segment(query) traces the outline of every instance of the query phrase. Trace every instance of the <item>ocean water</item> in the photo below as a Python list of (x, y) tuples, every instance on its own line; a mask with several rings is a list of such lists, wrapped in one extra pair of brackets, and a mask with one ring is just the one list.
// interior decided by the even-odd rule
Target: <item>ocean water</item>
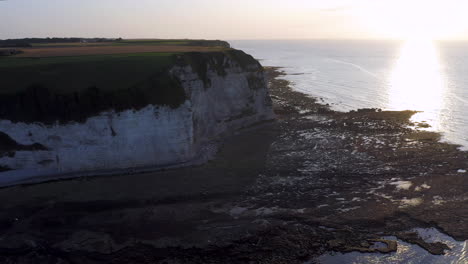
[(230, 41), (234, 48), (241, 49), (259, 59), (264, 66), (281, 66), (289, 74), (286, 78), (294, 83), (294, 88), (312, 96), (322, 98), (336, 110), (346, 111), (362, 108), (380, 108), (386, 110), (415, 110), (422, 111), (413, 117), (414, 121), (427, 123), (432, 126), (429, 130), (441, 132), (444, 140), (461, 145), (464, 149), (468, 149), (468, 43), (460, 42), (437, 42), (426, 40), (394, 41), (356, 40), (272, 40), (265, 41), (250, 40)]

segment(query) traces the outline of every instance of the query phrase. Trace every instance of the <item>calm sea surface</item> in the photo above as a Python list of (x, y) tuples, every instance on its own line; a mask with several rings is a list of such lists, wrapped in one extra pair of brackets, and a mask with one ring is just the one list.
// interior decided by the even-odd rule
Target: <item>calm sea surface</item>
[(322, 98), (335, 109), (346, 111), (361, 108), (379, 108), (389, 110), (413, 110), (424, 111), (414, 117), (414, 121), (427, 122), (432, 126), (431, 130), (442, 132), (445, 140), (462, 145), (468, 150), (468, 42), (436, 42), (419, 40), (407, 41), (357, 41), (333, 40), (279, 41), (230, 41), (235, 48), (241, 49), (261, 60), (264, 66), (282, 66), (289, 75), (286, 78), (294, 83), (295, 89), (310, 95)]

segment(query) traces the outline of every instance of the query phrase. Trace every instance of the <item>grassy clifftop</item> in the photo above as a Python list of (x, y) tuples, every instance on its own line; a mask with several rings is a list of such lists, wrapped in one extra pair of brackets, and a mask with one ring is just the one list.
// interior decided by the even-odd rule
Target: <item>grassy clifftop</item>
[(88, 55), (84, 56), (8, 57), (0, 58), (0, 119), (6, 119), (14, 121), (47, 123), (75, 121), (80, 122), (103, 111), (110, 110), (122, 111), (129, 109), (140, 109), (150, 104), (168, 106), (177, 109), (186, 99), (186, 94), (179, 80), (168, 71), (176, 65), (181, 66), (190, 65), (204, 82), (206, 87), (210, 87), (210, 81), (207, 74), (209, 68), (214, 69), (220, 75), (224, 75), (227, 67), (226, 61), (235, 62), (248, 71), (249, 64), (260, 70), (260, 64), (249, 55), (237, 50), (217, 47), (216, 50), (209, 50), (205, 52), (194, 52), (189, 49), (185, 52), (137, 52), (125, 53)]
[(229, 42), (218, 40), (201, 40), (179, 39), (126, 39), (116, 38), (112, 39), (100, 38), (25, 38), (23, 39), (12, 39), (0, 40), (0, 47), (45, 47), (76, 46), (114, 46), (137, 45), (163, 45), (186, 46), (222, 47), (226, 48), (230, 48)]

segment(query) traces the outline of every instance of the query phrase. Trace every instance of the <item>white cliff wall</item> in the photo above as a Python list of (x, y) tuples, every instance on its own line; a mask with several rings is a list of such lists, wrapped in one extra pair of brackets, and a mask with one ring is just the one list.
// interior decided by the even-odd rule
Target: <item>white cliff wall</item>
[[(271, 102), (264, 78), (263, 71), (253, 64), (250, 69), (244, 69), (235, 64), (230, 67), (225, 69), (227, 75), (223, 76), (218, 75), (215, 71), (208, 71), (207, 76), (210, 80), (211, 85), (205, 87), (204, 83), (199, 79), (197, 74), (189, 67), (173, 69), (175, 75), (179, 76), (189, 96), (192, 103), (194, 134), (194, 138), (196, 142), (207, 140), (218, 137), (221, 134), (240, 128), (245, 127), (264, 120), (269, 120), (274, 118)], [(249, 79), (257, 81), (257, 90), (249, 83)]]
[[(207, 74), (211, 84), (207, 86), (189, 66), (177, 66), (172, 69), (172, 73), (180, 79), (189, 99), (177, 109), (161, 106), (149, 105), (139, 111), (129, 110), (118, 113), (112, 112), (104, 112), (88, 119), (83, 123), (72, 122), (67, 124), (46, 125), (39, 123), (30, 124), (22, 123), (13, 123), (7, 120), (0, 120), (0, 131), (6, 134), (19, 144), (24, 145), (41, 144), (48, 150), (22, 150), (0, 158), (0, 166), (11, 169), (0, 174), (0, 185), (6, 185), (34, 179), (38, 180), (71, 174), (75, 176), (129, 168), (158, 167), (187, 164), (201, 155), (201, 147), (209, 141), (235, 129), (251, 125), (257, 122), (274, 118), (263, 73), (257, 64), (246, 70), (234, 62), (229, 62), (230, 67), (225, 69), (226, 75), (220, 76), (212, 69), (208, 69)], [(256, 80), (255, 86), (249, 80)]]

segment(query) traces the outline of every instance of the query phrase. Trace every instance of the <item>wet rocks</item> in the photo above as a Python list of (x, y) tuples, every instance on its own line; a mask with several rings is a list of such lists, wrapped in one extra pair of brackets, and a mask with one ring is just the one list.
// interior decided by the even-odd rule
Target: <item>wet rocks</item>
[(53, 247), (65, 252), (74, 252), (79, 251), (92, 253), (94, 252), (102, 254), (109, 254), (115, 252), (125, 247), (116, 244), (109, 234), (93, 232), (82, 230), (74, 233), (70, 238), (55, 245)]
[(37, 239), (29, 235), (23, 234), (12, 234), (10, 235), (4, 235), (0, 237), (0, 254), (13, 255), (19, 255), (27, 253), (38, 247)]
[[(349, 251), (347, 252), (357, 251), (363, 253), (385, 253), (385, 254), (389, 253), (396, 252), (398, 248), (398, 243), (395, 241), (383, 239), (368, 239), (369, 243), (363, 243), (360, 245), (364, 247), (347, 247), (343, 250), (344, 252)], [(377, 243), (381, 243), (385, 245), (383, 247), (375, 246)]]
[(445, 251), (450, 250), (450, 246), (449, 248), (446, 244), (440, 242), (430, 243), (429, 243), (425, 241), (420, 237), (418, 233), (414, 232), (411, 232), (407, 233), (400, 233), (398, 234), (398, 238), (404, 241), (409, 243), (418, 245), (434, 255), (441, 255), (445, 254)]

